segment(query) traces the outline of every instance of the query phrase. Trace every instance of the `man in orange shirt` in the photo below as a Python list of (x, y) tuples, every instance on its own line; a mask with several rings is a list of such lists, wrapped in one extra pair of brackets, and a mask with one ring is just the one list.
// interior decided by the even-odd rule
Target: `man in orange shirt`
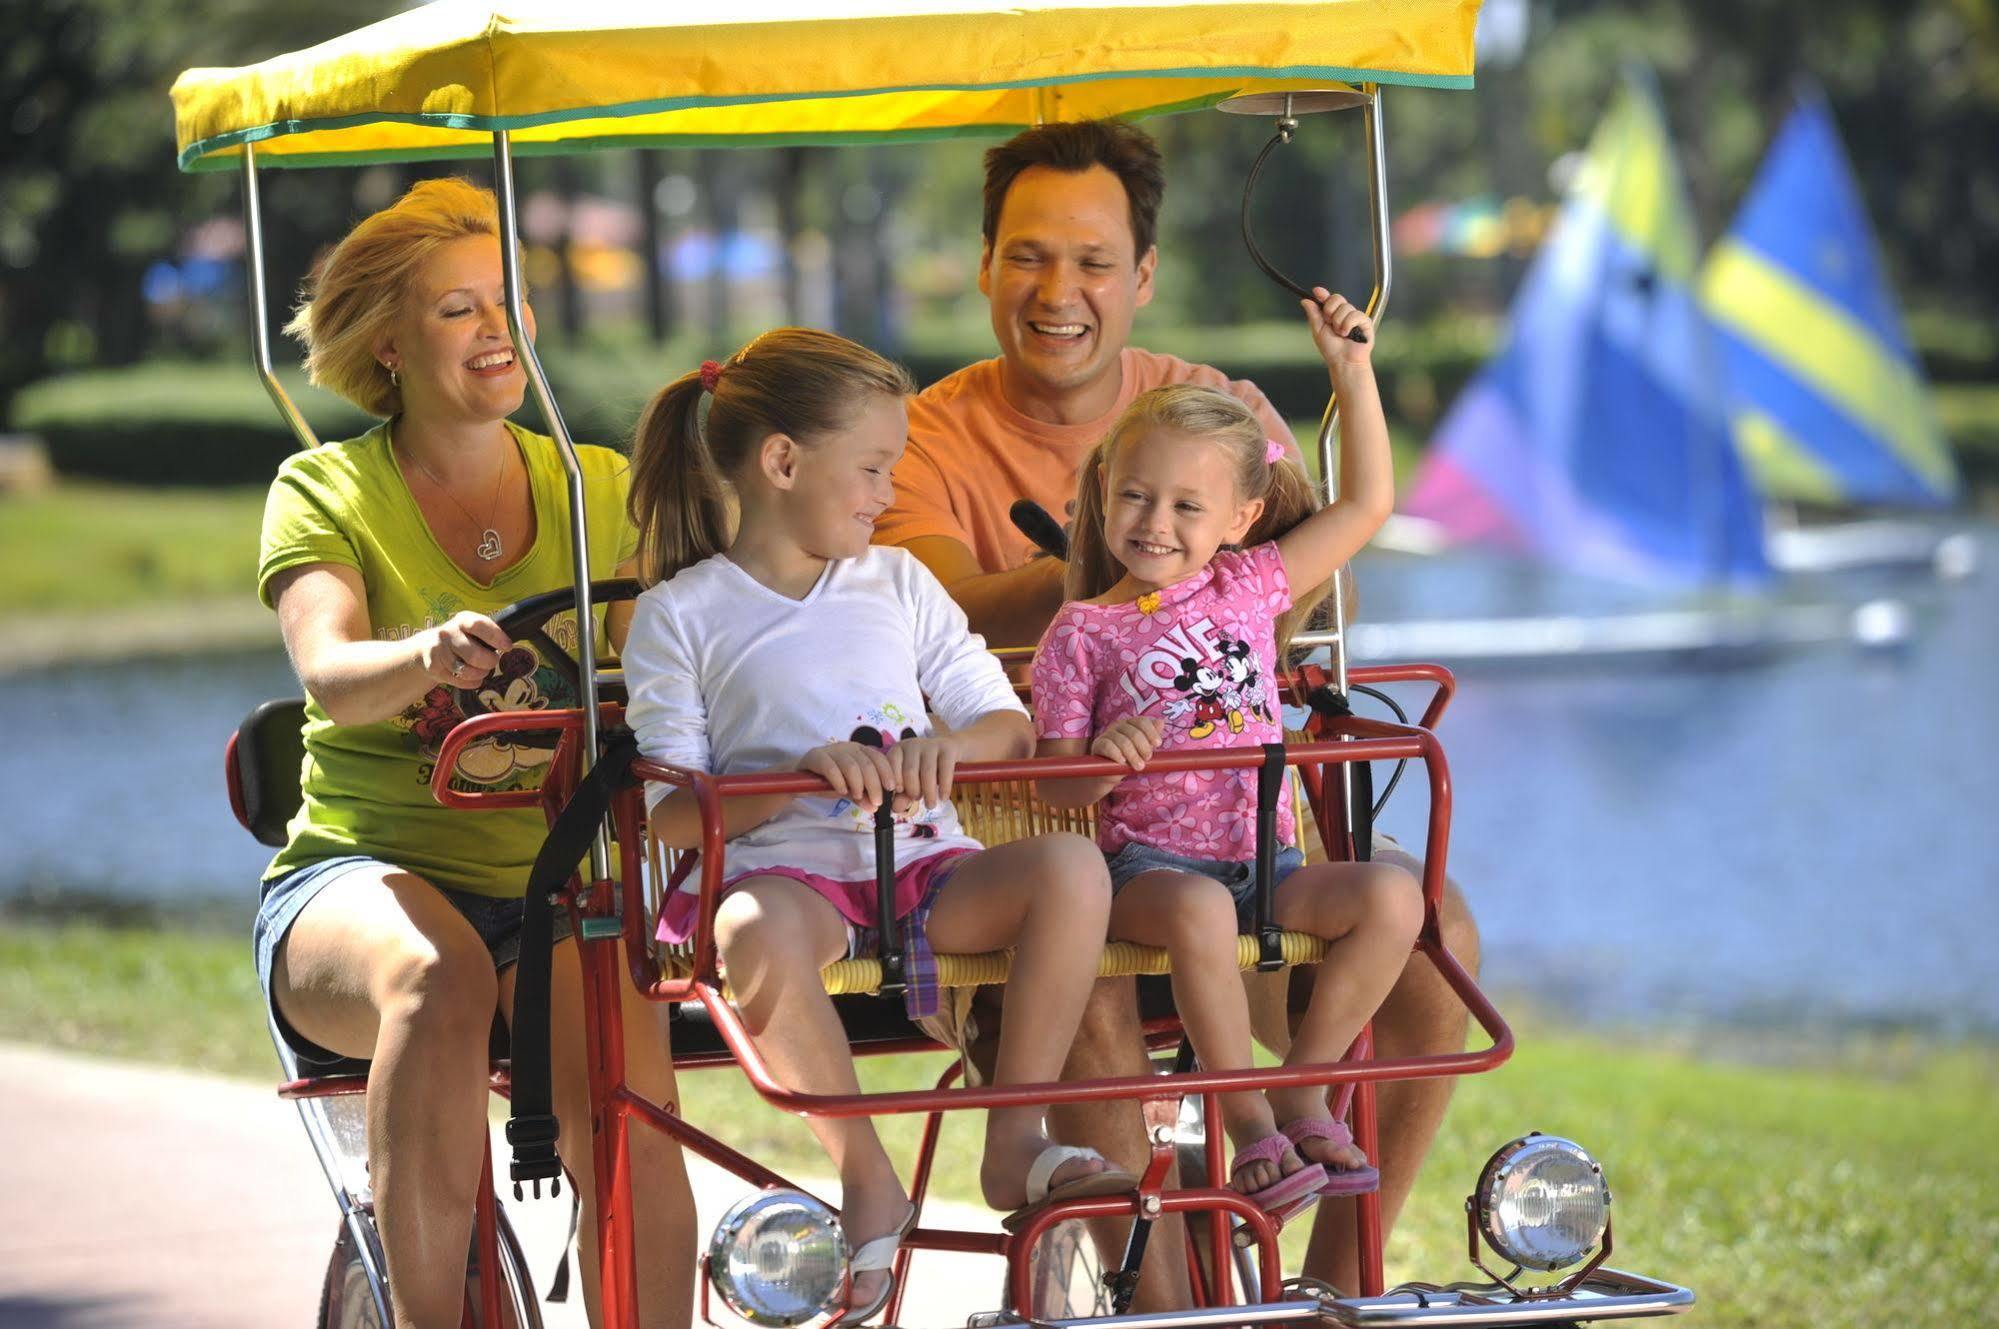
[(1297, 448), (1287, 425), (1256, 387), (1210, 368), (1126, 345), (1134, 315), (1153, 298), (1156, 217), (1165, 184), (1159, 155), (1149, 136), (1122, 121), (1053, 124), (1024, 132), (987, 153), (980, 291), (987, 296), (1002, 356), (973, 364), (931, 386), (910, 402), (910, 442), (894, 473), (895, 503), (876, 523), (876, 542), (906, 546), (940, 578), (992, 646), (1033, 645), (1061, 603), (1061, 563), (1033, 557), (1033, 545), (1010, 523), (1009, 506), (1024, 496), (1066, 522), (1081, 461), (1140, 392), (1168, 383), (1192, 382), (1229, 391), (1258, 413), (1272, 436)]
[[(1034, 644), (1062, 601), (1062, 563), (1033, 556), (1033, 545), (1010, 524), (1009, 506), (1024, 496), (1065, 521), (1083, 458), (1138, 393), (1165, 383), (1194, 382), (1230, 391), (1257, 412), (1273, 437), (1296, 447), (1288, 428), (1257, 388), (1209, 368), (1128, 346), (1134, 316), (1154, 295), (1156, 220), (1165, 182), (1160, 156), (1148, 134), (1121, 121), (1040, 125), (987, 152), (980, 276), (1001, 354), (942, 379), (910, 402), (910, 446), (894, 472), (895, 503), (876, 523), (876, 542), (905, 546), (933, 571), (992, 645)], [(1462, 1051), (1466, 1010), (1426, 961), (1412, 963), (1374, 1020), (1377, 1057)], [(1392, 1226), (1449, 1101), (1451, 1078), (1385, 1084), (1379, 1095), (1383, 1219)], [(1075, 1077), (1146, 1073), (1131, 982), (1100, 982), (1065, 1073)], [(1143, 1169), (1145, 1138), (1134, 1104), (1073, 1105), (1052, 1114), (1059, 1138), (1093, 1147), (1134, 1172)], [(1359, 1288), (1353, 1204), (1321, 1204), (1304, 1270), (1349, 1291)], [(1159, 1242), (1170, 1258), (1149, 1260), (1136, 1305), (1154, 1310), (1187, 1304), (1178, 1230), (1162, 1229)], [(1446, 893), (1441, 927), (1450, 949), (1476, 973), (1479, 936), (1454, 885)], [(1421, 873), (1418, 862), (1386, 841), (1376, 853)], [(995, 1023), (996, 1011), (975, 1007), (973, 1025)], [(1101, 1232), (1111, 1262), (1117, 1250)]]

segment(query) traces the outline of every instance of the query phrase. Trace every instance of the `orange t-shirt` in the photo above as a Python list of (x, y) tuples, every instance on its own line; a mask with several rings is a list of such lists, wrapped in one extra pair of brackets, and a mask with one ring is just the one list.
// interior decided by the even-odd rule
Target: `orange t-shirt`
[(1075, 425), (1054, 425), (1024, 416), (1005, 400), (1000, 385), (1000, 359), (980, 361), (932, 385), (909, 402), (910, 444), (893, 472), (895, 502), (876, 522), (874, 542), (899, 546), (927, 536), (958, 540), (971, 550), (984, 573), (1007, 571), (1026, 563), (1035, 546), (1011, 524), (1008, 508), (1019, 498), (1033, 499), (1065, 525), (1071, 515), (1081, 462), (1139, 393), (1165, 384), (1192, 383), (1227, 391), (1257, 412), (1271, 435), (1297, 450), (1288, 426), (1253, 383), (1228, 379), (1216, 369), (1129, 347), (1121, 352), (1122, 389), (1114, 407), (1097, 420)]

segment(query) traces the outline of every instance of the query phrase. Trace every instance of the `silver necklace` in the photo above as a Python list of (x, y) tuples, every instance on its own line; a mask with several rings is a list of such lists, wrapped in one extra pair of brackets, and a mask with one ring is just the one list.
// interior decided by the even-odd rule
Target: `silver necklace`
[[(481, 540), (474, 553), (483, 561), (490, 562), (503, 557), (504, 548), (495, 524), (500, 493), (508, 467), (506, 456), (503, 452), (487, 520), (481, 533)], [(462, 512), (473, 526), (480, 526), (479, 522), (448, 487), (411, 451), (405, 449), (404, 454), (412, 465), (419, 471)]]

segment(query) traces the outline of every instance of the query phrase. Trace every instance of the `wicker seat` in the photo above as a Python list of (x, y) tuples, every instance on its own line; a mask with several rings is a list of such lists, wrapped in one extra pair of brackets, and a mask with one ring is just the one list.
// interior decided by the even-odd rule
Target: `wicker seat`
[[(952, 800), (967, 835), (989, 846), (1042, 834), (1068, 832), (1094, 837), (1097, 808), (1057, 808), (1039, 801), (1026, 781), (1010, 781), (959, 786)], [(1011, 965), (1009, 950), (972, 954), (937, 954), (937, 985), (948, 988), (1005, 983)], [(1165, 949), (1115, 940), (1106, 944), (1097, 970), (1100, 978), (1170, 973)], [(880, 990), (881, 962), (873, 957), (836, 960), (822, 969), (822, 981), (829, 995), (869, 994)], [(1280, 951), (1285, 966), (1315, 962), (1324, 955), (1326, 941), (1308, 934), (1280, 933)], [(690, 946), (663, 947), (660, 957), (662, 978), (686, 978), (694, 972)], [(1238, 937), (1238, 968), (1255, 969), (1260, 955), (1256, 938)], [(670, 861), (655, 842), (651, 854), (655, 882), (665, 882)], [(1294, 772), (1294, 795), (1300, 808), (1306, 806)], [(1310, 819), (1300, 818), (1301, 830)]]

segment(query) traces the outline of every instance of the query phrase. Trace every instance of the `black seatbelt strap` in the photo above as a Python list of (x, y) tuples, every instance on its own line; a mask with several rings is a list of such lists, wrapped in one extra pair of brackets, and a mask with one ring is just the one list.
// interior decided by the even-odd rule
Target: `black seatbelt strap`
[[(892, 810), (893, 794), (886, 790), (874, 816), (873, 829), (876, 868), (878, 951), (881, 973), (879, 996), (901, 995), (906, 990), (905, 953), (895, 911), (896, 870), (895, 851), (895, 823)], [(863, 724), (851, 732), (850, 741), (884, 751), (886, 745), (881, 731)]]
[(588, 851), (617, 793), (635, 783), (629, 769), (638, 754), (636, 738), (627, 730), (608, 734), (602, 756), (581, 780), (572, 798), (557, 816), (531, 870), (525, 898), (511, 1031), (512, 1067), (511, 1115), (505, 1132), (513, 1153), (510, 1170), (516, 1200), (524, 1198), (521, 1183), (529, 1182), (537, 1199), (542, 1179), (551, 1181), (550, 1195), (559, 1195), (562, 1169), (556, 1146), (561, 1127), (552, 1107), (550, 1052), (550, 1001), (554, 911), (562, 889)]
[(1256, 823), (1257, 839), (1255, 862), (1256, 888), (1254, 926), (1259, 948), (1258, 971), (1268, 972), (1282, 967), (1281, 932), (1274, 919), (1275, 861), (1277, 846), (1277, 820), (1279, 801), (1286, 770), (1284, 745), (1280, 743), (1262, 744), (1264, 759), (1258, 770)]
[[(1346, 764), (1350, 784), (1353, 824), (1344, 828), (1349, 837), (1354, 861), (1371, 861), (1375, 806), (1372, 763), (1357, 761)], [(1309, 707), (1322, 718), (1334, 721), (1354, 716), (1349, 698), (1327, 684), (1311, 690), (1306, 699)], [(1333, 798), (1337, 792), (1333, 782), (1338, 773), (1328, 765), (1324, 797)]]

